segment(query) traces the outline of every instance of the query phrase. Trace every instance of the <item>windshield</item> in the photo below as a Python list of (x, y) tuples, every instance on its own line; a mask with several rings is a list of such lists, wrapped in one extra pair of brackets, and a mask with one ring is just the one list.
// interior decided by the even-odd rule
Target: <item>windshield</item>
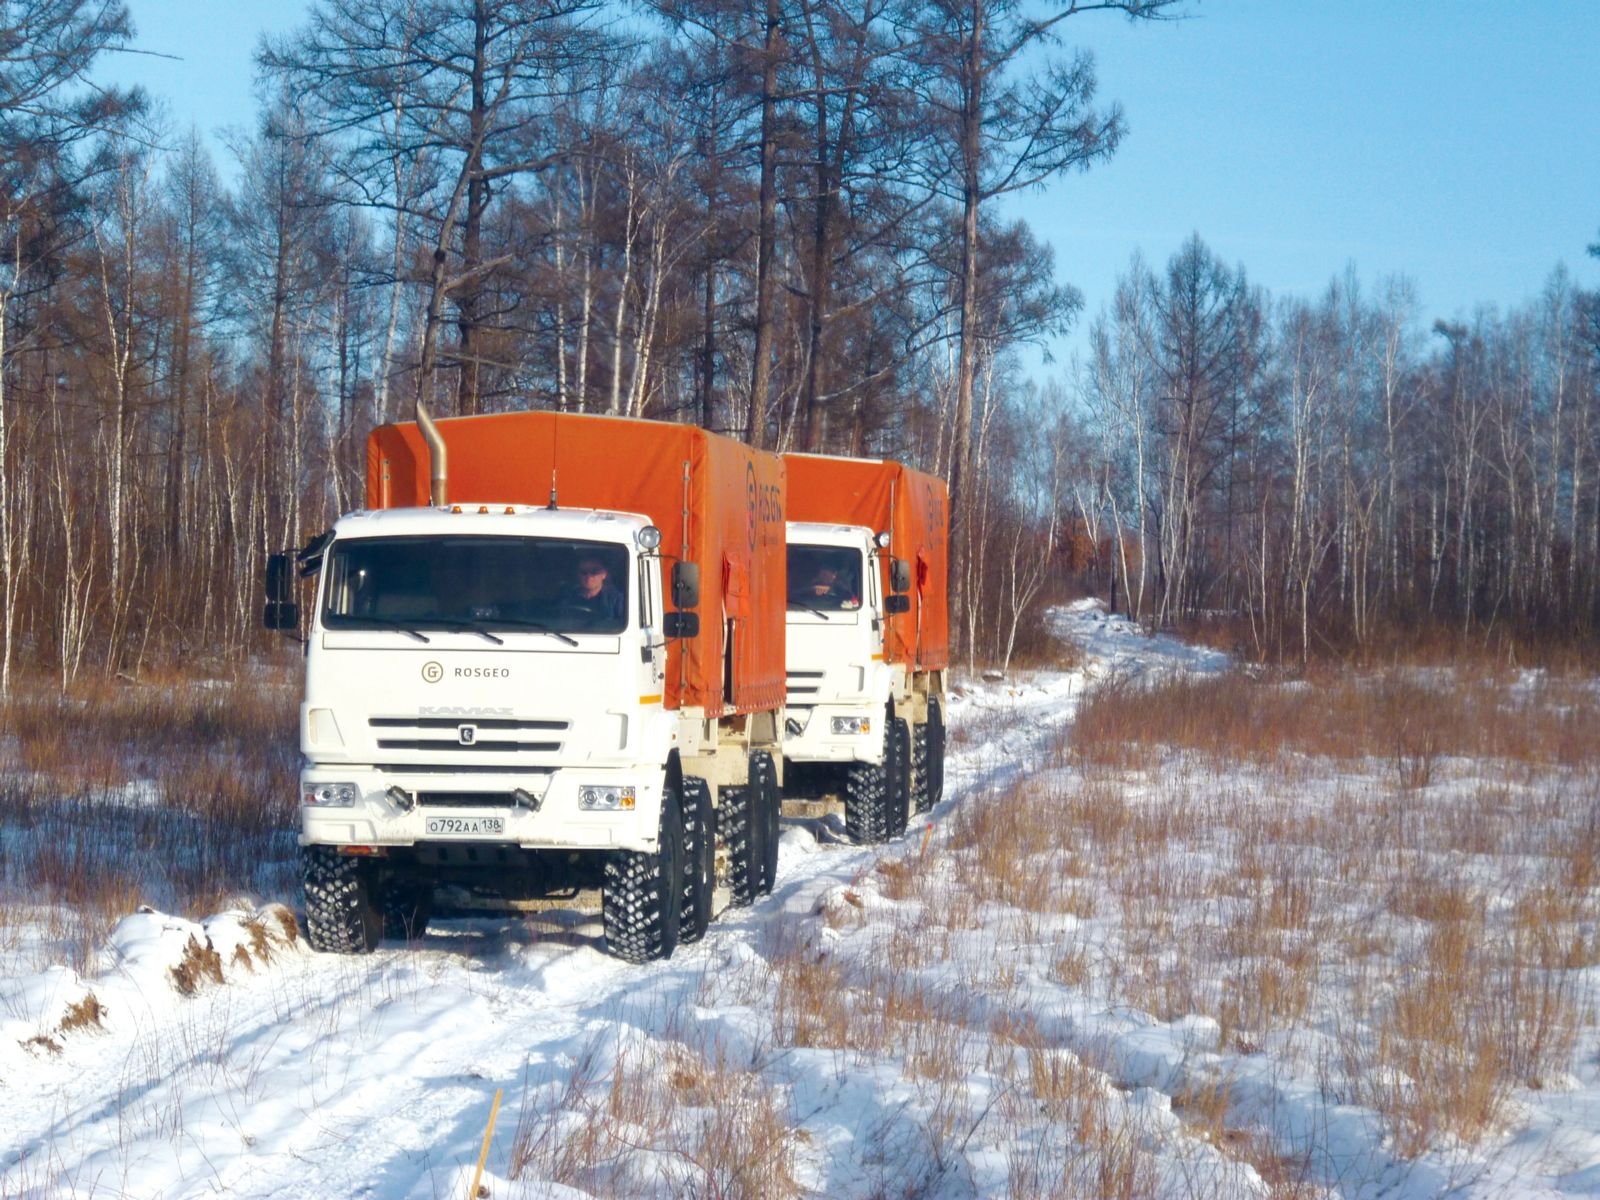
[(536, 537), (445, 537), (390, 537), (336, 541), (329, 552), (327, 585), (322, 616), (324, 627), (337, 628), (533, 628), (560, 633), (617, 633), (627, 625), (628, 562), (626, 548), (618, 544)]
[(790, 544), (787, 552), (788, 608), (818, 611), (854, 610), (860, 608), (862, 599), (862, 557), (859, 551), (848, 547)]

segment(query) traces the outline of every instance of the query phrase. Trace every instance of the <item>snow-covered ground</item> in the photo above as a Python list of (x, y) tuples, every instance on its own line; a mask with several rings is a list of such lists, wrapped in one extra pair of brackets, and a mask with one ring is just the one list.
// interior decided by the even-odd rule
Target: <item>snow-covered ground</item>
[[(1185, 996), (1159, 986), (1202, 958), (1184, 938), (1217, 917), (1226, 895), (1134, 925), (1138, 896), (1116, 895), (1090, 863), (1025, 843), (1040, 828), (1066, 847), (1072, 823), (1106, 819), (1063, 799), (1111, 786), (1072, 761), (1063, 741), (1083, 693), (1097, 681), (1224, 669), (1223, 656), (1141, 633), (1087, 601), (1053, 613), (1058, 632), (1081, 649), (1078, 669), (959, 686), (952, 700), (947, 798), (895, 845), (862, 849), (843, 842), (839, 821), (786, 821), (776, 892), (751, 909), (726, 911), (703, 942), (642, 970), (604, 956), (598, 923), (561, 913), (523, 921), (442, 921), (419, 942), (356, 959), (314, 955), (293, 937), (284, 909), (245, 905), (198, 923), (150, 911), (127, 916), (83, 976), (63, 967), (0, 978), (0, 1197), (370, 1197), (393, 1200), (467, 1196), (497, 1094), (501, 1099), (482, 1183), (491, 1197), (736, 1196), (1518, 1196), (1600, 1193), (1600, 1088), (1592, 1023), (1586, 1021), (1567, 1068), (1509, 1098), (1484, 1136), (1406, 1155), (1366, 1091), (1352, 1083), (1340, 1018), (1311, 1004), (1287, 1031), (1225, 1029), (1201, 1001), (1230, 981), (1190, 977)], [(1350, 799), (1350, 780), (1269, 796), (1248, 768), (1205, 784), (1230, 804), (1331, 806)], [(1159, 807), (1174, 786), (1157, 772), (1105, 809), (1125, 821), (1145, 788)], [(1404, 975), (1397, 944), (1370, 987)], [(1151, 891), (1175, 868), (1152, 848)], [(1024, 852), (986, 858), (1020, 829)]]

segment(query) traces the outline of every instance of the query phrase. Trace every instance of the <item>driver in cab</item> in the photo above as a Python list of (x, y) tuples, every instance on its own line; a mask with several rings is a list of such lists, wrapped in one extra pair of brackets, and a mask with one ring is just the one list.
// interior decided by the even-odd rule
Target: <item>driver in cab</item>
[(790, 589), (790, 602), (801, 604), (808, 607), (851, 610), (859, 607), (860, 602), (855, 590), (843, 576), (837, 566), (823, 561), (815, 567), (810, 582)]
[(608, 569), (598, 558), (585, 555), (576, 564), (576, 581), (563, 592), (563, 604), (582, 611), (598, 624), (608, 625), (625, 623), (626, 601), (622, 592), (610, 582)]

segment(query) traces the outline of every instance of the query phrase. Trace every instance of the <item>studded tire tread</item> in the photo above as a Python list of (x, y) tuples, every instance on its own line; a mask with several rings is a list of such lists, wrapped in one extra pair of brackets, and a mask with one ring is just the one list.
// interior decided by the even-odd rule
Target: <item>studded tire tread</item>
[(751, 790), (758, 798), (756, 817), (761, 823), (762, 836), (759, 840), (758, 874), (757, 887), (758, 894), (771, 894), (776, 881), (779, 841), (781, 834), (781, 798), (777, 781), (777, 773), (772, 754), (758, 750), (750, 759)]
[(933, 805), (932, 794), (932, 783), (929, 773), (930, 766), (929, 747), (930, 740), (928, 723), (914, 725), (912, 733), (912, 808), (915, 813), (920, 814), (929, 811)]
[(302, 849), (302, 877), (309, 944), (315, 950), (326, 953), (353, 954), (369, 953), (376, 948), (383, 934), (383, 914), (373, 893), (368, 865), (360, 858), (338, 854), (334, 847), (311, 845)]
[(746, 786), (725, 786), (720, 789), (722, 803), (717, 816), (717, 826), (728, 849), (731, 904), (743, 907), (752, 904), (759, 894), (760, 873), (759, 869), (761, 832), (758, 822), (754, 790)]
[(699, 777), (685, 776), (682, 783), (684, 850), (683, 892), (679, 941), (683, 944), (692, 944), (704, 936), (711, 920), (714, 884), (715, 817), (707, 784)]
[(910, 811), (913, 802), (912, 791), (912, 737), (909, 723), (905, 719), (891, 718), (887, 723), (885, 745), (885, 775), (887, 819), (886, 827), (890, 839), (902, 837), (908, 828)]
[(625, 961), (637, 964), (669, 958), (678, 944), (683, 895), (683, 827), (678, 796), (670, 791), (663, 797), (658, 850), (654, 853), (642, 851), (613, 851), (605, 864), (602, 891), (602, 916), (608, 952)]
[(856, 763), (848, 771), (844, 796), (846, 832), (856, 844), (878, 844), (888, 839), (888, 815), (885, 764)]

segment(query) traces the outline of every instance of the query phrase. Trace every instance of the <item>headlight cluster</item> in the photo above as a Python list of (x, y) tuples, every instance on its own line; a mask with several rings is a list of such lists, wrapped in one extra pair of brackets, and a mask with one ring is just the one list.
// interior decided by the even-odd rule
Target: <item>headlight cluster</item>
[(635, 808), (635, 788), (631, 786), (593, 785), (584, 785), (579, 788), (579, 809), (587, 811), (608, 811), (631, 810)]
[(831, 733), (835, 735), (844, 735), (867, 734), (871, 732), (871, 718), (866, 716), (833, 716), (830, 721)]
[(303, 792), (303, 803), (308, 806), (327, 807), (352, 807), (360, 796), (359, 788), (353, 783), (338, 782), (307, 786)]

